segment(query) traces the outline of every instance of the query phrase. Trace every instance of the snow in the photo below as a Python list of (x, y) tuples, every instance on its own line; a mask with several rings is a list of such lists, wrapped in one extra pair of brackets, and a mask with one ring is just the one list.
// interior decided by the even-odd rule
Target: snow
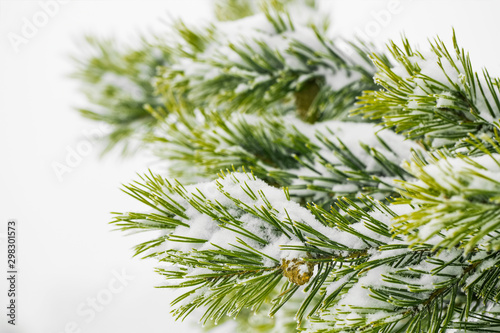
[(409, 249), (407, 248), (398, 248), (400, 249), (379, 250), (374, 253), (371, 257), (370, 260), (379, 260), (402, 255), (409, 253)]
[(347, 274), (336, 280), (328, 284), (325, 290), (325, 294), (326, 296), (330, 295), (345, 284), (349, 282), (349, 280), (353, 277), (355, 273), (349, 273), (351, 274)]
[(219, 22), (217, 24), (217, 28), (223, 36), (225, 36), (227, 40), (233, 40), (244, 36), (246, 38), (252, 38), (252, 35), (247, 35), (253, 33), (257, 36), (264, 34), (269, 35), (275, 34), (275, 28), (262, 12), (254, 15), (237, 20), (233, 21)]
[[(262, 218), (259, 211), (263, 207), (267, 207), (269, 213), (284, 226), (298, 222), (311, 227), (326, 238), (330, 239), (351, 249), (366, 249), (369, 245), (359, 237), (350, 232), (340, 230), (335, 227), (325, 226), (314, 217), (309, 210), (295, 202), (288, 200), (283, 190), (271, 186), (259, 179), (255, 179), (248, 174), (236, 173), (226, 175), (223, 179), (187, 186), (184, 198), (174, 196), (180, 206), (188, 207), (184, 213), (188, 218), (180, 220), (191, 227), (179, 226), (173, 231), (172, 235), (206, 240), (200, 243), (175, 242), (168, 240), (152, 250), (158, 253), (171, 249), (186, 252), (194, 250), (211, 250), (220, 247), (229, 249), (234, 245), (239, 245), (238, 238), (269, 257), (262, 257), (262, 265), (273, 267), (283, 259), (289, 260), (306, 258), (307, 254), (302, 250), (287, 249), (287, 247), (304, 246), (303, 242), (290, 231), (284, 233)], [(224, 207), (239, 221), (245, 231), (262, 239), (265, 243), (260, 243), (248, 236), (222, 228), (219, 218), (215, 219), (205, 213), (205, 208), (213, 214), (218, 215), (217, 211), (213, 210), (210, 205), (216, 203)], [(362, 221), (350, 225), (351, 230), (382, 242), (391, 242), (390, 238), (382, 236), (372, 231)], [(200, 196), (200, 191), (205, 199), (201, 203), (202, 209), (198, 209), (190, 205), (186, 200), (195, 195)], [(378, 212), (374, 212), (372, 217), (388, 223), (388, 217)], [(252, 189), (256, 197), (249, 196), (244, 189)], [(306, 264), (302, 269), (308, 269)]]
[[(381, 275), (388, 273), (388, 267), (375, 267), (369, 271), (366, 275), (359, 278), (358, 282), (351, 287), (347, 293), (343, 295), (339, 302), (334, 306), (338, 309), (345, 307), (359, 307), (372, 308), (391, 309), (392, 305), (386, 302), (381, 301), (369, 296), (369, 291), (366, 287), (375, 287), (380, 286), (383, 284)], [(345, 320), (347, 319), (344, 314), (337, 314), (337, 318)]]
[[(311, 23), (318, 25), (322, 19), (312, 10), (300, 5), (301, 11), (296, 8), (291, 10), (291, 19), (295, 24), (282, 32), (277, 32), (271, 22), (261, 13), (235, 21), (215, 23), (204, 27), (214, 29), (214, 35), (207, 44), (204, 51), (195, 55), (194, 59), (183, 59), (169, 68), (165, 74), (168, 80), (174, 83), (178, 82), (182, 84), (186, 82), (191, 88), (202, 87), (205, 82), (228, 74), (232, 74), (244, 81), (233, 88), (235, 93), (239, 93), (253, 89), (256, 85), (271, 80), (279, 80), (282, 73), (275, 73), (272, 78), (267, 74), (251, 69), (247, 70), (241, 69), (249, 66), (233, 47), (246, 51), (249, 47), (254, 52), (248, 55), (258, 62), (263, 46), (268, 47), (282, 60), (285, 72), (291, 70), (298, 74), (298, 79), (290, 84), (292, 88), (301, 81), (316, 76), (323, 77), (327, 85), (333, 90), (338, 90), (360, 79), (362, 75), (356, 71), (347, 71), (336, 64), (323, 61), (313, 72), (303, 60), (292, 51), (294, 43), (300, 43), (317, 53), (328, 54), (328, 50), (318, 38), (312, 28)], [(354, 56), (346, 56), (347, 61), (354, 65), (358, 65), (368, 71), (372, 70), (341, 37), (332, 37), (332, 49), (337, 44), (349, 49)], [(189, 46), (184, 41), (179, 40), (179, 48), (185, 48)], [(307, 74), (300, 75), (301, 71)], [(299, 49), (299, 53), (305, 52)]]
[(440, 95), (436, 95), (437, 98), (436, 105), (437, 108), (443, 108), (451, 106), (455, 105), (454, 104), (453, 99), (453, 95), (449, 92), (444, 92)]
[[(443, 263), (453, 262), (462, 256), (461, 249), (443, 250), (443, 251), (429, 259), (425, 259), (419, 263), (411, 266), (397, 268), (391, 267), (386, 264), (373, 267), (360, 276), (355, 277), (356, 271), (350, 273), (327, 284), (324, 292), (329, 295), (353, 278), (355, 283), (347, 284), (345, 293), (341, 297), (340, 301), (331, 308), (321, 314), (322, 320), (330, 320), (333, 326), (339, 328), (346, 326), (352, 318), (359, 318), (368, 323), (380, 320), (389, 321), (396, 320), (402, 316), (394, 304), (370, 297), (370, 288), (383, 290), (392, 287), (400, 288), (405, 285), (395, 284), (383, 278), (393, 276), (399, 280), (406, 281), (409, 289), (418, 287), (422, 290), (412, 295), (425, 300), (436, 289), (442, 284), (453, 278), (458, 277), (463, 273), (464, 266), (452, 263), (442, 267)], [(390, 257), (395, 257), (406, 254), (410, 255), (412, 250), (407, 248), (381, 251), (372, 249), (367, 252), (371, 255), (370, 262)], [(483, 267), (490, 267), (496, 262), (486, 262)], [(413, 277), (400, 273), (409, 272), (415, 272)], [(335, 276), (335, 271), (331, 274)]]
[[(464, 71), (463, 67), (461, 67), (461, 64), (457, 63), (458, 70), (454, 67), (443, 57), (439, 57), (434, 53), (429, 51), (427, 52), (419, 52), (423, 56), (415, 55), (406, 57), (406, 58), (413, 68), (417, 66), (421, 69), (417, 74), (410, 70), (408, 70), (402, 62), (397, 61), (390, 70), (395, 74), (405, 80), (413, 83), (415, 87), (413, 94), (414, 96), (423, 95), (427, 96), (427, 81), (424, 75), (426, 75), (447, 86), (451, 86), (451, 83), (458, 84), (462, 84), (461, 75)], [(374, 76), (383, 80), (387, 79), (383, 73), (378, 73)], [(438, 65), (441, 64), (442, 68)]]
[(462, 80), (460, 78), (460, 74), (464, 74), (464, 70), (460, 62), (454, 61), (457, 68), (453, 67), (445, 57), (439, 57), (435, 54), (429, 52), (424, 54), (425, 61), (419, 61), (418, 64), (421, 70), (420, 73), (430, 76), (440, 82), (448, 85), (451, 83), (462, 84)]
[[(454, 100), (457, 100), (451, 92), (459, 89), (464, 92), (470, 85), (467, 79), (464, 68), (456, 56), (453, 56), (455, 50), (450, 50), (454, 62), (454, 66), (443, 56), (439, 56), (433, 52), (421, 52), (422, 56), (414, 55), (406, 58), (413, 66), (417, 65), (421, 70), (417, 73), (407, 70), (404, 64), (400, 62), (396, 62), (390, 70), (395, 74), (413, 85), (414, 89), (408, 100), (406, 106), (414, 112), (418, 112), (419, 104), (419, 97), (423, 97), (432, 95), (433, 88), (429, 86), (436, 86), (435, 82), (429, 81), (426, 76), (430, 77), (446, 87), (449, 87), (449, 91), (444, 90), (433, 95), (436, 99), (436, 108), (445, 108), (455, 106)], [(479, 75), (475, 83), (482, 86), (482, 89), (477, 88), (476, 94), (470, 97), (478, 109), (480, 117), (485, 121), (491, 123), (497, 120), (489, 110), (488, 105), (492, 106), (495, 111), (496, 107), (495, 100), (488, 86), (487, 79), (484, 75)], [(392, 80), (384, 73), (378, 72), (374, 77), (379, 80)], [(475, 116), (465, 114), (472, 120)], [(436, 147), (440, 146), (438, 142), (433, 143)], [(497, 88), (494, 94), (498, 94)], [(483, 91), (484, 95), (480, 92)]]
[(468, 277), (467, 278), (465, 282), (465, 286), (469, 286), (472, 283), (484, 272), (498, 265), (498, 259), (494, 258), (489, 258), (489, 259), (482, 261), (476, 268), (473, 274), (472, 274)]
[(334, 72), (331, 68), (323, 67), (325, 66), (320, 66), (316, 72), (319, 75), (324, 77), (327, 85), (331, 87), (331, 89), (335, 91), (343, 88), (361, 79), (362, 75), (358, 72), (352, 71), (347, 71), (344, 69), (339, 70)]
[(118, 75), (114, 73), (110, 72), (106, 72), (101, 78), (99, 84), (103, 86), (103, 90), (104, 89), (109, 86), (117, 87), (121, 90), (120, 93), (125, 93), (130, 95), (130, 97), (136, 100), (142, 100), (145, 98), (144, 93), (140, 86), (138, 85), (130, 79), (124, 76)]
[[(466, 196), (474, 193), (481, 192), (485, 193), (490, 192), (494, 193), (500, 191), (500, 166), (498, 163), (500, 157), (499, 153), (490, 155), (484, 155), (468, 159), (458, 158), (443, 158), (436, 162), (423, 167), (423, 174), (431, 178), (433, 183), (435, 182), (442, 190), (447, 192), (450, 197), (448, 201), (463, 201)], [(415, 181), (414, 184), (425, 188), (429, 188), (429, 185), (420, 181)], [(410, 166), (413, 173), (420, 174), (418, 166), (411, 164)]]

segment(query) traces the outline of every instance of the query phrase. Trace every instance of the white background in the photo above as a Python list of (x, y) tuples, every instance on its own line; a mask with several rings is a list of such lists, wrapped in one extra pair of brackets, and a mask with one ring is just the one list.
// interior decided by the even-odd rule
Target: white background
[[(73, 108), (86, 105), (74, 82), (66, 77), (73, 70), (68, 55), (78, 53), (76, 41), (86, 32), (105, 36), (114, 35), (131, 42), (138, 32), (166, 31), (165, 21), (180, 16), (190, 23), (212, 18), (211, 2), (206, 0), (134, 1), (74, 1), (60, 6), (59, 12), (32, 38), (16, 52), (7, 38), (10, 31), (19, 34), (24, 19), (30, 19), (41, 9), (38, 1), (0, 0), (0, 332), (49, 333), (72, 332), (64, 329), (73, 321), (81, 332), (95, 333), (106, 332), (146, 332), (151, 333), (196, 331), (194, 324), (174, 322), (169, 314), (172, 295), (170, 291), (152, 288), (159, 280), (153, 271), (154, 263), (133, 258), (131, 248), (138, 240), (111, 230), (109, 212), (142, 209), (137, 203), (119, 191), (120, 185), (134, 179), (135, 173), (145, 171), (152, 161), (145, 154), (124, 160), (113, 154), (100, 160), (98, 146), (60, 182), (50, 165), (55, 161), (64, 163), (68, 147), (74, 149), (84, 138), (83, 131), (95, 129), (97, 124), (82, 119)], [(396, 13), (388, 15), (389, 1), (351, 1), (325, 1), (323, 8), (332, 12), (334, 25), (340, 34), (349, 35), (361, 31), (373, 41), (381, 44), (391, 38), (398, 39), (403, 30), (412, 42), (425, 49), (428, 39), (438, 35), (447, 42), (451, 41), (452, 27), (456, 29), (460, 44), (470, 51), (476, 70), (486, 65), (491, 73), (500, 73), (498, 49), (499, 5), (494, 1), (402, 1)], [(19, 237), (18, 325), (14, 328), (6, 324), (6, 223), (9, 218), (18, 219)], [(78, 308), (107, 289), (114, 276), (112, 271), (123, 272), (134, 278), (102, 308), (91, 321), (77, 313)]]

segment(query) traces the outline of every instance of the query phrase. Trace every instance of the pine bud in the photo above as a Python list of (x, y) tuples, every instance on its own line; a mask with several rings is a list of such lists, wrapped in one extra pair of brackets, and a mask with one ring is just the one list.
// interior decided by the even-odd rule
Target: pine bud
[(314, 265), (310, 262), (306, 261), (301, 258), (295, 258), (290, 260), (282, 259), (282, 263), (281, 268), (284, 276), (288, 278), (289, 281), (297, 285), (304, 285), (309, 281), (313, 274), (314, 269)]

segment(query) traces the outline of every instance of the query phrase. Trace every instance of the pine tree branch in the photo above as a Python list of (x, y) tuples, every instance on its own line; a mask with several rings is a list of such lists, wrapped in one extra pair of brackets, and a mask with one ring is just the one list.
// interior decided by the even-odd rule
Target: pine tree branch
[(444, 43), (438, 38), (430, 43), (431, 52), (427, 54), (412, 49), (407, 39), (403, 37), (402, 48), (392, 42), (387, 46), (396, 64), (391, 66), (377, 55), (371, 56), (378, 70), (374, 80), (384, 88), (378, 91), (366, 91), (360, 98), (361, 107), (354, 113), (372, 119), (380, 119), (388, 129), (394, 127), (398, 131), (413, 139), (423, 139), (427, 147), (457, 149), (468, 145), (463, 141), (470, 134), (487, 133), (492, 134), (498, 127), (498, 120), (500, 113), (498, 79), (491, 78), (485, 69), (482, 76), (473, 71), (468, 53), (459, 47), (454, 33), (453, 36), (453, 50), (449, 51)]

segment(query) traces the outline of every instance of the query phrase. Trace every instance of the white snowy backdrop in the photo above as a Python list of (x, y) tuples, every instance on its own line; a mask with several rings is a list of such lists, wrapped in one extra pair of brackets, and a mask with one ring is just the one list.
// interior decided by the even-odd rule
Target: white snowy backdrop
[[(157, 333), (175, 330), (179, 332), (199, 332), (192, 323), (173, 322), (169, 314), (172, 292), (152, 288), (158, 281), (153, 269), (154, 263), (131, 258), (131, 248), (138, 240), (111, 231), (109, 211), (133, 210), (138, 204), (119, 191), (120, 184), (130, 181), (136, 173), (150, 167), (153, 159), (145, 155), (124, 159), (112, 154), (100, 160), (98, 143), (93, 141), (87, 154), (74, 161), (71, 171), (58, 178), (52, 167), (54, 162), (65, 163), (69, 151), (82, 149), (88, 133), (99, 134), (103, 129), (79, 116), (73, 107), (85, 105), (75, 82), (67, 78), (72, 66), (67, 54), (79, 52), (75, 42), (84, 33), (93, 33), (105, 36), (114, 35), (126, 41), (133, 40), (138, 32), (166, 30), (164, 22), (174, 17), (181, 17), (188, 22), (210, 19), (212, 15), (212, 3), (206, 0), (125, 1), (121, 0), (64, 1), (42, 27), (16, 49), (8, 39), (13, 33), (21, 35), (21, 29), (26, 20), (32, 20), (51, 0), (40, 1), (0, 0), (0, 310), (0, 333), (61, 333), (140, 332)], [(373, 1), (326, 1), (321, 2), (325, 11), (331, 11), (334, 25), (339, 33), (347, 36), (358, 34), (380, 44), (391, 38), (398, 39), (403, 30), (411, 42), (426, 48), (426, 39), (438, 35), (448, 43), (454, 26), (461, 45), (470, 51), (476, 69), (487, 65), (492, 74), (500, 74), (499, 48), (496, 39), (500, 26), (497, 16), (500, 8), (498, 1), (413, 1), (407, 0)], [(9, 218), (17, 218), (19, 227), (18, 326), (6, 325), (6, 223)]]

